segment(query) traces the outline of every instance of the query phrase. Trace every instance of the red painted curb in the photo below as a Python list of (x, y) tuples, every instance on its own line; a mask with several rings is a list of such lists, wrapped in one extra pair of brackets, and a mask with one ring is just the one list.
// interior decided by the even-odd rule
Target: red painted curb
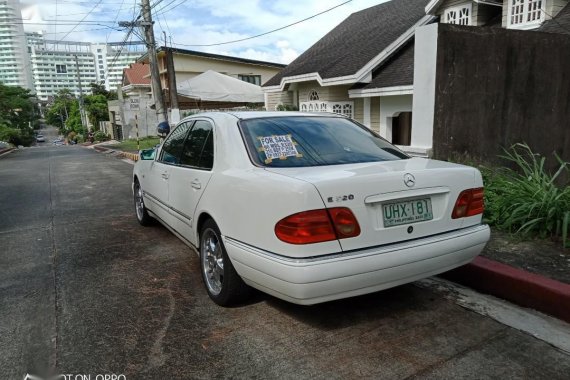
[(479, 256), (471, 263), (442, 274), (441, 276), (472, 288), (507, 300), (522, 306), (530, 308), (549, 314), (570, 323), (570, 285), (519, 269)]

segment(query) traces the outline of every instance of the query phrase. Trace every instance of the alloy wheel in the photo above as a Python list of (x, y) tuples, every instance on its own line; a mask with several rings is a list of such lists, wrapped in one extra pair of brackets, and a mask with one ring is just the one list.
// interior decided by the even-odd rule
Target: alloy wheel
[(202, 268), (208, 289), (211, 294), (218, 295), (222, 290), (224, 275), (224, 261), (222, 249), (219, 239), (215, 231), (209, 228), (203, 232), (201, 248), (201, 260)]

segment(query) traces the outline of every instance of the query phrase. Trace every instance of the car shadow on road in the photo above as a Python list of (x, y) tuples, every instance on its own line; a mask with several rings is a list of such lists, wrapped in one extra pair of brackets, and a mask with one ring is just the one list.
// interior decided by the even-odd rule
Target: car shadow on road
[(313, 305), (307, 306), (293, 304), (259, 292), (257, 296), (266, 302), (270, 306), (290, 316), (300, 322), (322, 330), (335, 330), (357, 325), (371, 320), (400, 318), (407, 313), (414, 313), (434, 307), (430, 304), (437, 299), (434, 294), (428, 293), (412, 284), (409, 284), (365, 295)]

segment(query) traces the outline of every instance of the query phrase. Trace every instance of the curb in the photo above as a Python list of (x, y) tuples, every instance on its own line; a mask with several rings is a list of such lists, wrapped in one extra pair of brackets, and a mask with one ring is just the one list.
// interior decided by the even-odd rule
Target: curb
[(125, 158), (135, 162), (139, 160), (139, 156), (138, 153), (134, 153), (121, 151), (116, 151), (111, 148), (100, 146), (94, 145), (96, 146), (88, 147), (89, 148), (93, 149), (101, 153), (111, 154), (119, 158)]
[(6, 149), (0, 149), (0, 157), (1, 157), (11, 152), (17, 148), (8, 148)]
[(135, 153), (125, 152), (123, 152), (119, 155), (123, 157), (123, 158), (127, 158), (135, 162), (139, 160), (139, 155)]
[(479, 256), (471, 263), (442, 274), (440, 276), (485, 293), (507, 300), (516, 304), (543, 312), (570, 323), (570, 285), (519, 269)]

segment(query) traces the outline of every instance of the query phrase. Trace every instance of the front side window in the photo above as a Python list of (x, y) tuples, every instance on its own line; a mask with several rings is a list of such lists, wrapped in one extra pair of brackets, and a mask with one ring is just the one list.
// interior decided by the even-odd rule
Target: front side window
[(240, 122), (240, 127), (246, 143), (250, 156), (255, 164), (270, 167), (303, 167), (397, 160), (409, 158), (406, 154), (366, 128), (359, 125), (348, 119), (337, 117), (323, 117), (296, 116), (292, 117), (278, 117), (244, 120)]
[(170, 164), (179, 165), (180, 163), (180, 158), (183, 148), (185, 139), (192, 124), (190, 122), (186, 122), (179, 125), (167, 138), (164, 142), (162, 147), (161, 154), (159, 161)]
[(208, 121), (198, 120), (195, 123), (186, 141), (182, 152), (180, 164), (196, 168), (210, 170), (213, 166), (214, 151), (213, 136), (213, 130), (212, 126)]

